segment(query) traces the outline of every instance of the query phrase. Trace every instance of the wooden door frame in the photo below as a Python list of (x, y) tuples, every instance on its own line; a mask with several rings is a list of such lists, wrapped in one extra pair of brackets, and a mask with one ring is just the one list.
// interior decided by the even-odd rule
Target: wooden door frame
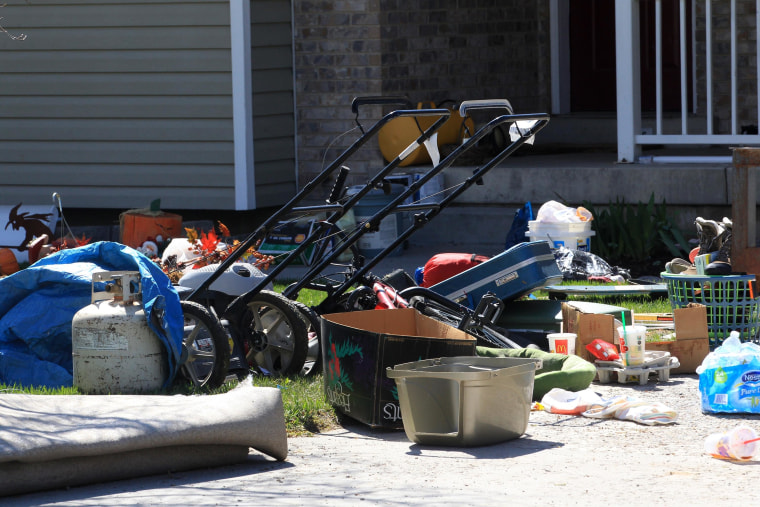
[(550, 18), (551, 92), (552, 114), (566, 114), (570, 112), (570, 75), (569, 0), (550, 0)]
[[(551, 61), (550, 65), (551, 79), (551, 114), (564, 114), (571, 113), (571, 85), (570, 62), (570, 32), (569, 27), (570, 11), (569, 0), (550, 0), (550, 47)], [(686, 91), (688, 95), (687, 102), (692, 103), (693, 99), (693, 84), (690, 77), (690, 89)], [(693, 56), (686, 56), (689, 61), (685, 62), (687, 66), (691, 67)], [(687, 51), (689, 55), (693, 54), (691, 46)], [(691, 19), (687, 19), (687, 24), (691, 23)], [(691, 38), (686, 43), (691, 44)], [(694, 109), (692, 104), (690, 109)]]

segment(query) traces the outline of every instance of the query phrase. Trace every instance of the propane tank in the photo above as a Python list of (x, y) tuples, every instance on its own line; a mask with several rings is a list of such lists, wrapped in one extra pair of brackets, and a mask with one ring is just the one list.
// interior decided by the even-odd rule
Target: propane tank
[(72, 329), (73, 385), (86, 394), (130, 394), (161, 389), (167, 377), (167, 362), (165, 349), (157, 336), (149, 327), (142, 303), (139, 272), (124, 271), (94, 273), (92, 280), (92, 303), (78, 311), (73, 317)]

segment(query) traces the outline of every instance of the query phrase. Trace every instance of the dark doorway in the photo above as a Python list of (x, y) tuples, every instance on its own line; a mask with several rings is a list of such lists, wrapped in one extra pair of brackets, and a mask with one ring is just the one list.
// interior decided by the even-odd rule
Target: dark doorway
[[(571, 99), (571, 111), (616, 111), (615, 36), (615, 2), (611, 0), (569, 0)], [(681, 111), (680, 75), (679, 0), (662, 0), (662, 30), (663, 111)], [(640, 0), (641, 75), (642, 110), (654, 112), (656, 105), (655, 0)], [(691, 90), (691, 4), (687, 1), (686, 25), (687, 57), (687, 90)], [(688, 94), (688, 107), (691, 107), (691, 95)]]

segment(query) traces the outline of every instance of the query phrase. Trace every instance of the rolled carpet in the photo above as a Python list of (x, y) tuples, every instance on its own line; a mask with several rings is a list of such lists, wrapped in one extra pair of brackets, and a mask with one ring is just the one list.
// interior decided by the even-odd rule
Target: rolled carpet
[(0, 394), (0, 495), (9, 495), (169, 472), (237, 463), (246, 459), (250, 447), (277, 460), (286, 459), (288, 450), (281, 392), (275, 388), (253, 387), (249, 379), (227, 393), (215, 395), (105, 395), (101, 396)]

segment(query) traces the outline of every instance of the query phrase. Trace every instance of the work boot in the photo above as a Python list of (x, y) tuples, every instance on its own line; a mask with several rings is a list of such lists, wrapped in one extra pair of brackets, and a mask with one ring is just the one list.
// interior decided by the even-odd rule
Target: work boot
[(721, 238), (721, 244), (719, 251), (705, 268), (705, 274), (710, 275), (727, 275), (732, 273), (731, 259), (732, 231), (732, 222), (728, 219), (724, 218), (723, 224), (724, 228), (724, 232)]
[(699, 238), (699, 250), (698, 255), (702, 255), (720, 250), (721, 244), (721, 240), (725, 232), (725, 229), (723, 225), (713, 220), (706, 220), (701, 217), (697, 217), (695, 221)]

